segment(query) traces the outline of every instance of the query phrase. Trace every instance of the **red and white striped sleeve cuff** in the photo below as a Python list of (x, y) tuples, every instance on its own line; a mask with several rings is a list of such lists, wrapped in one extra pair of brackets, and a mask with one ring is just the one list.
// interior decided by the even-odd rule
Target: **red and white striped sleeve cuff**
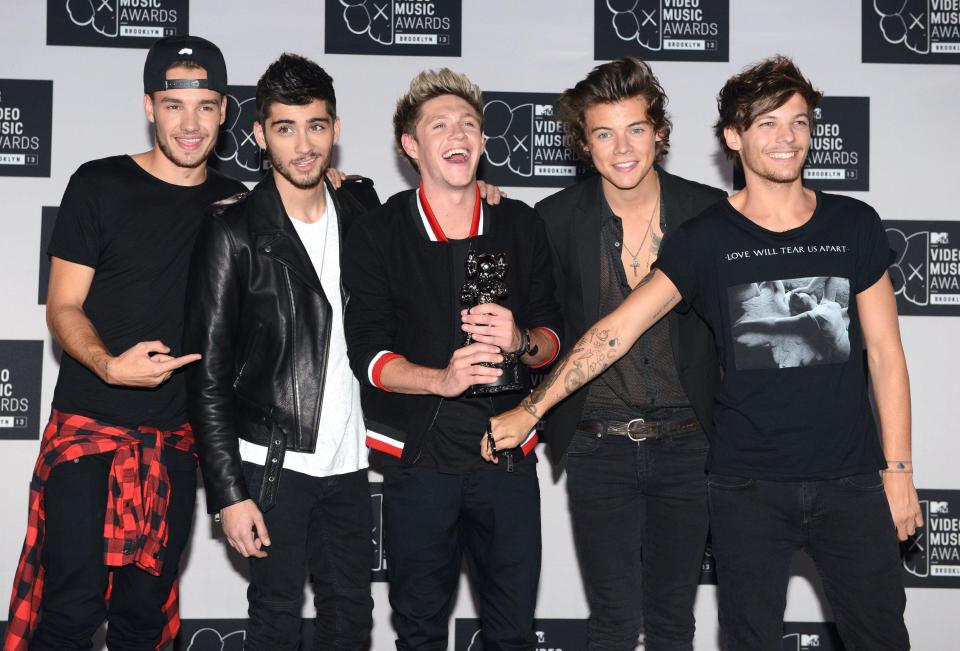
[(523, 452), (524, 456), (527, 456), (536, 446), (539, 440), (539, 435), (535, 427), (521, 444), (520, 447)]
[(539, 364), (530, 367), (536, 369), (537, 369), (548, 365), (554, 361), (558, 355), (560, 350), (560, 341), (556, 332), (545, 326), (542, 326), (531, 329), (534, 331), (540, 331), (546, 334), (554, 342), (554, 351), (551, 357)]
[(368, 374), (367, 378), (370, 384), (384, 391), (390, 392), (390, 390), (383, 385), (380, 378), (382, 371), (386, 364), (395, 359), (404, 357), (401, 355), (388, 350), (384, 350), (377, 353), (371, 360), (368, 366)]

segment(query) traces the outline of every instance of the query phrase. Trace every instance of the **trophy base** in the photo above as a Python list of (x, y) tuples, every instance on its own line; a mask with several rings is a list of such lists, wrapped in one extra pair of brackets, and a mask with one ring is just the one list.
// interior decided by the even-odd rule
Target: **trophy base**
[(493, 383), (473, 385), (465, 392), (465, 397), (474, 397), (487, 396), (520, 391), (526, 388), (526, 383), (522, 381), (519, 364), (515, 361), (512, 362), (490, 363), (481, 363), (484, 367), (499, 368), (504, 372)]

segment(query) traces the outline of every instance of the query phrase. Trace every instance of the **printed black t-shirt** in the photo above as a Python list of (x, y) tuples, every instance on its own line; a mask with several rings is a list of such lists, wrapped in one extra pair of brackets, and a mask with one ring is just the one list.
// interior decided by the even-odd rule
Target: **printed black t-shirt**
[(656, 266), (670, 278), (683, 296), (683, 305), (694, 308), (712, 328), (724, 375), (715, 410), (716, 437), (712, 442), (708, 469), (715, 473), (776, 480), (827, 479), (874, 471), (883, 466), (882, 453), (868, 400), (865, 353), (855, 297), (882, 277), (892, 259), (889, 244), (878, 214), (867, 204), (845, 196), (817, 193), (817, 206), (811, 218), (801, 227), (780, 233), (765, 230), (734, 209), (727, 200), (719, 201), (665, 239)]
[[(181, 343), (185, 289), (193, 244), (205, 211), (209, 204), (247, 189), (242, 184), (207, 168), (207, 178), (201, 185), (186, 187), (167, 183), (147, 173), (130, 156), (117, 156), (85, 163), (71, 177), (62, 200), (47, 255), (96, 269), (83, 309), (109, 351), (116, 356), (140, 341), (160, 340), (171, 348), (171, 355), (183, 354)], [(187, 420), (183, 374), (177, 371), (169, 381), (152, 390), (107, 385), (84, 366), (64, 352), (52, 404), (59, 411), (79, 414), (122, 426), (150, 425), (162, 428), (176, 427)]]

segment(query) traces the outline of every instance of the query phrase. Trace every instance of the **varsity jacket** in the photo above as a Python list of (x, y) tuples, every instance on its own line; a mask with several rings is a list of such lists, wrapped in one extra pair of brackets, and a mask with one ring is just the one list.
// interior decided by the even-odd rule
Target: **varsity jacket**
[[(345, 313), (345, 330), (351, 367), (362, 384), (361, 396), (367, 431), (367, 446), (411, 464), (419, 458), (422, 444), (437, 415), (443, 398), (433, 395), (412, 395), (389, 392), (379, 384), (379, 369), (397, 354), (413, 363), (434, 368), (446, 368), (453, 351), (464, 343), (458, 332), (462, 306), (453, 299), (460, 289), (453, 286), (455, 260), (438, 224), (421, 208), (416, 191), (408, 190), (391, 197), (383, 206), (360, 218), (347, 236), (347, 255), (342, 262), (342, 278), (351, 298)], [(509, 269), (505, 277), (509, 295), (500, 303), (511, 310), (519, 328), (545, 328), (559, 344), (562, 320), (557, 302), (544, 224), (530, 207), (518, 201), (505, 199), (498, 205), (483, 204), (472, 247), (479, 253), (505, 254)], [(515, 407), (525, 395), (524, 391), (493, 396), (493, 406), (498, 413)], [(524, 456), (535, 446), (538, 435), (533, 431), (520, 446)]]

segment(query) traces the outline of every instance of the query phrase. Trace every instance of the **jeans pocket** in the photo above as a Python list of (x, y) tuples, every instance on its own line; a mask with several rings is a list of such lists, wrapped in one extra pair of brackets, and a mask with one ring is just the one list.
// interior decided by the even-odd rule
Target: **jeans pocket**
[(883, 491), (883, 482), (881, 472), (877, 472), (865, 473), (846, 477), (839, 479), (840, 483), (844, 486), (855, 490), (868, 492)]
[(755, 483), (755, 479), (743, 477), (709, 473), (707, 477), (707, 484), (711, 489), (730, 490), (743, 490), (752, 487)]
[(599, 448), (601, 439), (595, 434), (585, 432), (577, 430), (574, 435), (566, 451), (568, 457), (577, 457), (588, 456), (596, 452)]

